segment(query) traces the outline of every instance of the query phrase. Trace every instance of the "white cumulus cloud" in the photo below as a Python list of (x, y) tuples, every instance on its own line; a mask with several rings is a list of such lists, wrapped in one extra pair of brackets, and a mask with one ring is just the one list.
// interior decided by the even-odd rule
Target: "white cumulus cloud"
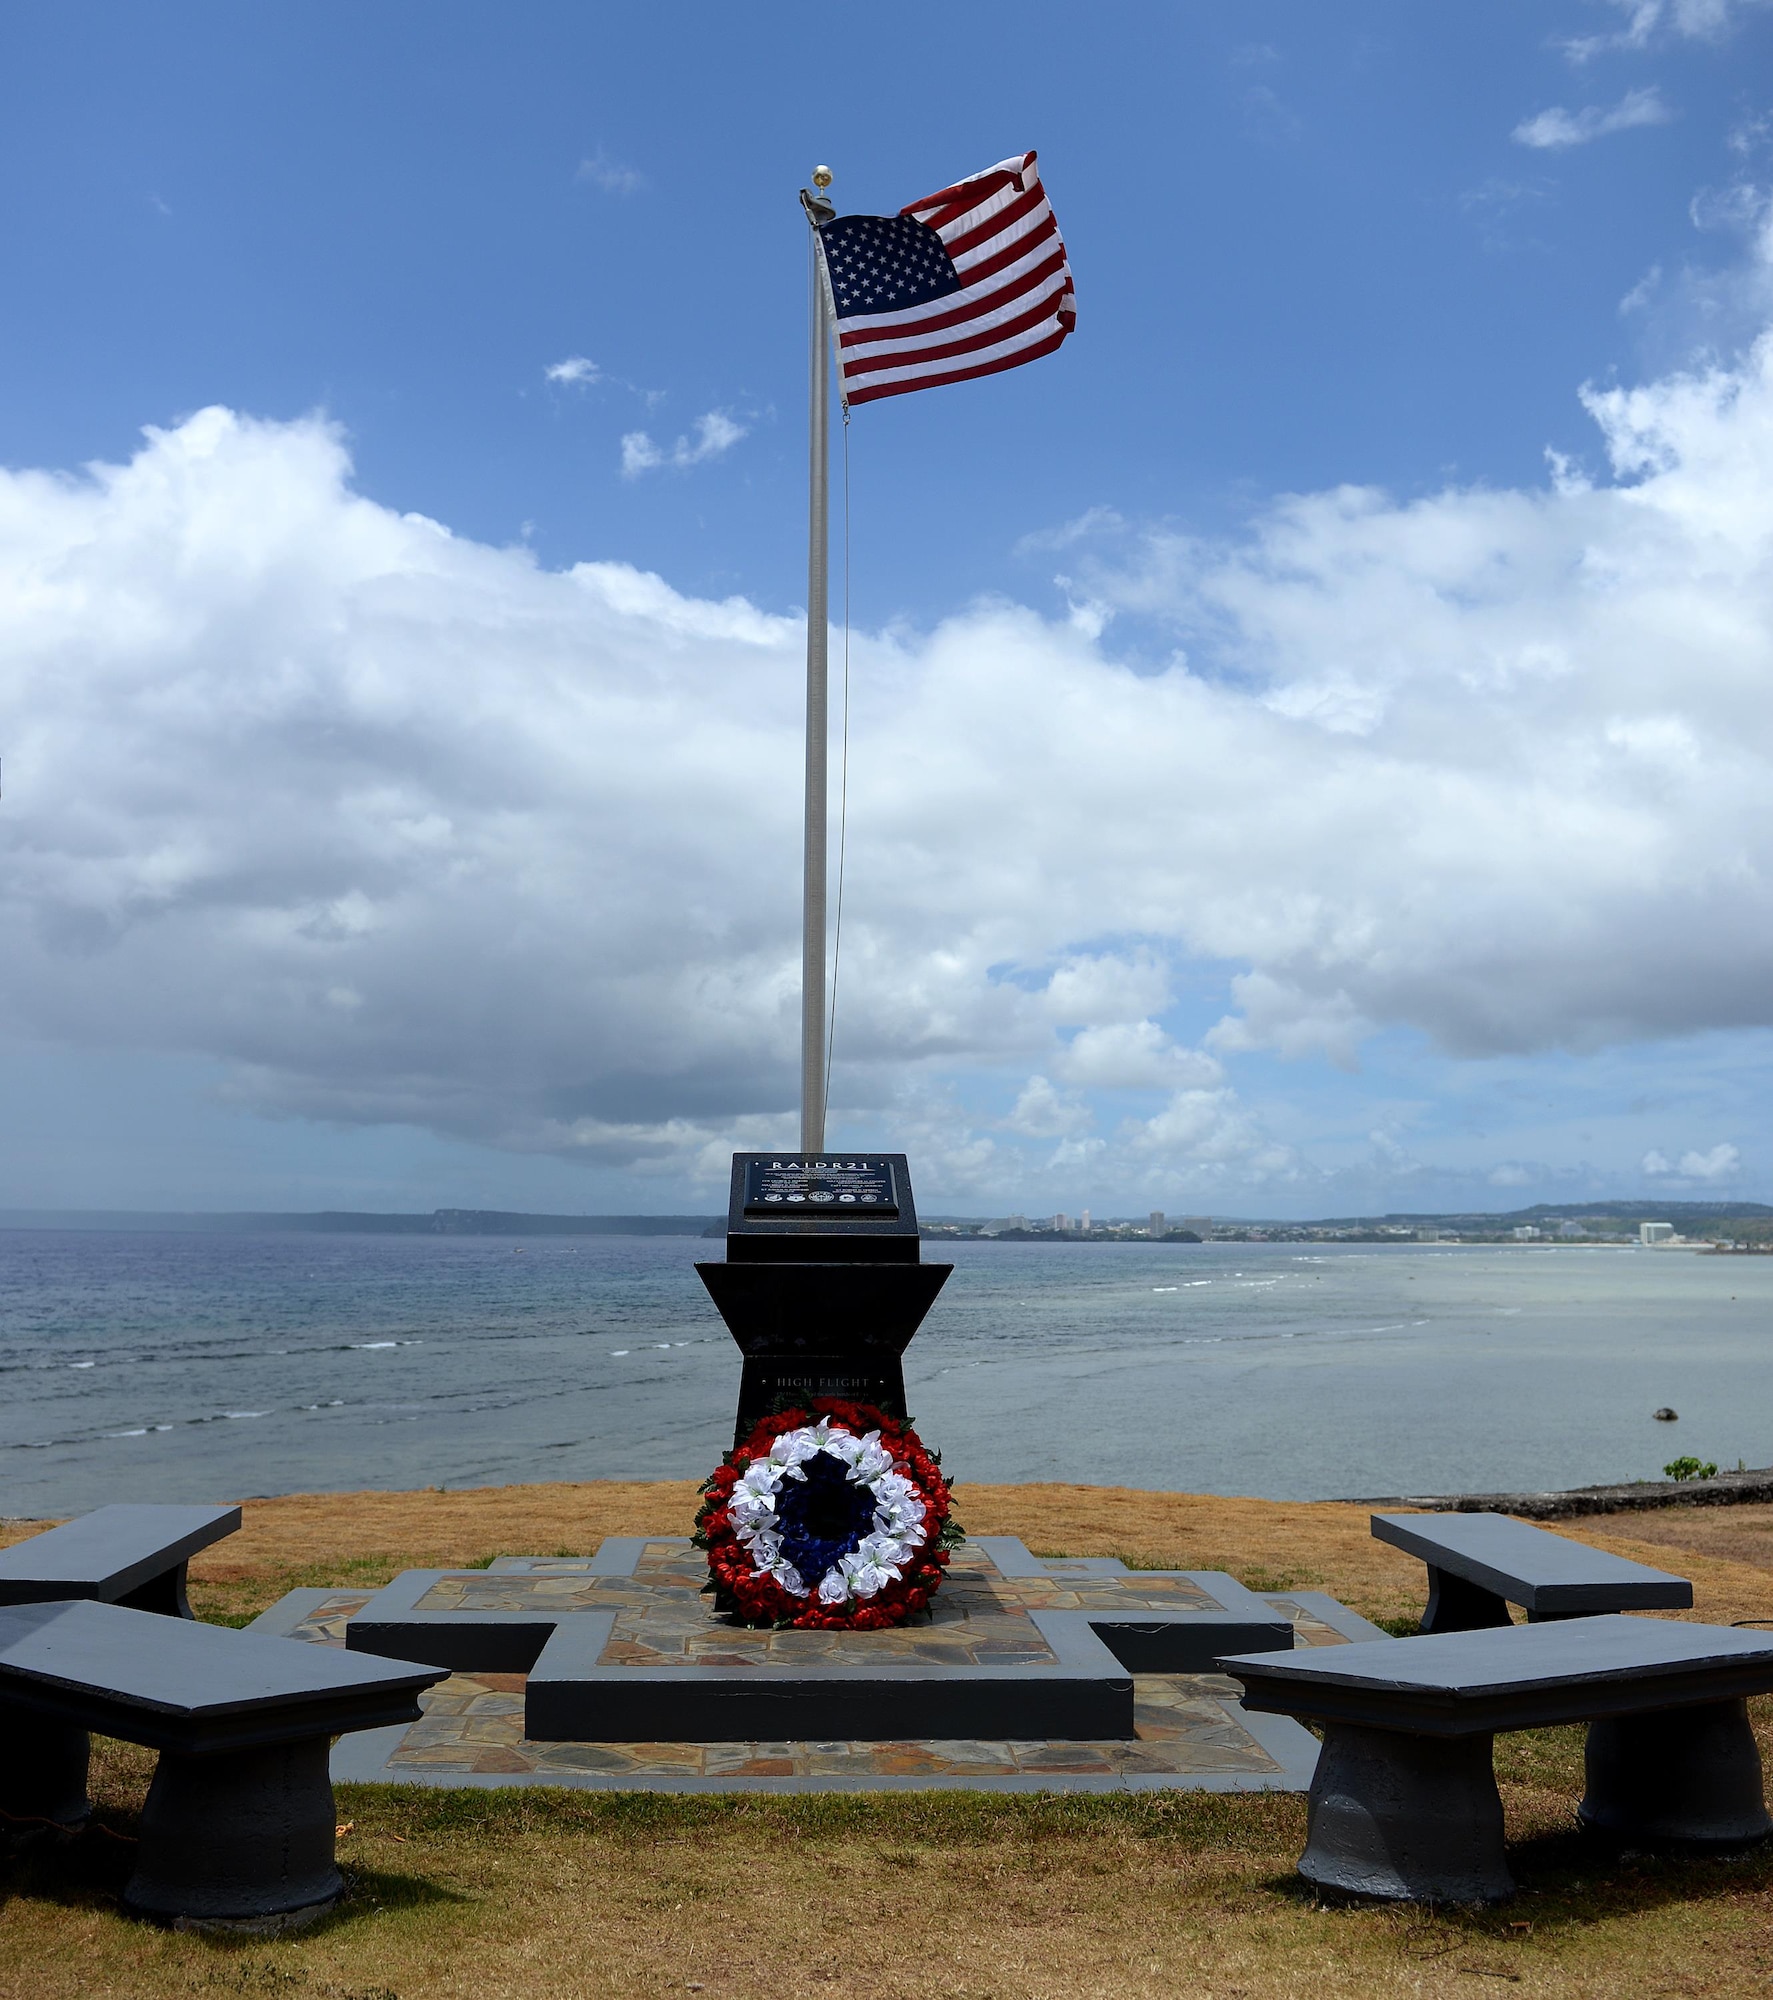
[(1641, 1171), (1647, 1177), (1702, 1183), (1720, 1183), (1734, 1178), (1740, 1173), (1742, 1163), (1739, 1149), (1735, 1145), (1725, 1142), (1713, 1146), (1703, 1153), (1696, 1149), (1685, 1151), (1676, 1163), (1659, 1149), (1652, 1149), (1642, 1158)]
[(645, 174), (611, 157), (602, 147), (596, 153), (581, 160), (576, 176), (578, 180), (594, 185), (606, 193), (625, 196), (640, 192), (647, 184)]
[(1291, 1150), (1268, 1137), (1228, 1088), (1177, 1090), (1161, 1110), (1148, 1119), (1129, 1121), (1120, 1135), (1130, 1154), (1153, 1161), (1141, 1184), (1149, 1192), (1189, 1193), (1211, 1182), (1242, 1183), (1288, 1177), (1296, 1165)]
[(660, 467), (683, 469), (720, 457), (748, 434), (747, 428), (722, 411), (710, 411), (696, 420), (693, 437), (680, 435), (672, 446), (662, 448), (645, 430), (625, 433), (621, 441), (621, 462), (623, 475), (629, 478)]
[[(1758, 941), (1760, 899), (1773, 903), (1773, 815), (1762, 792), (1773, 736), (1756, 695), (1773, 643), (1773, 349), (1763, 340), (1743, 363), (1587, 396), (1614, 472), (1607, 484), (1563, 474), (1541, 491), (1451, 491), (1398, 506), (1372, 490), (1345, 489), (1280, 502), (1243, 545), (1210, 548), (1158, 533), (1090, 572), (1095, 596), (1171, 622), (1236, 682), (1162, 676), (1147, 699), (1179, 703), (1176, 727), (1159, 726), (1145, 795), (1190, 949), (1250, 966), (1233, 984), (1242, 1005), (1214, 1046), (1349, 1050), (1375, 1024), (1409, 1023), (1463, 1054), (1580, 1046), (1766, 1022), (1773, 947)], [(1359, 697), (1367, 723), (1353, 734), (1312, 702), (1273, 698), (1333, 678)], [(1176, 756), (1197, 689), (1212, 757)], [(1136, 863), (1124, 899), (1138, 904)]]
[(1517, 143), (1538, 150), (1557, 150), (1577, 147), (1617, 132), (1667, 123), (1673, 115), (1654, 85), (1629, 91), (1611, 107), (1588, 105), (1575, 112), (1556, 105), (1519, 122), (1511, 135)]
[(1607, 52), (1644, 50), (1662, 36), (1717, 41), (1730, 31), (1741, 16), (1767, 4), (1767, 0), (1607, 0), (1623, 18), (1617, 30), (1567, 39), (1561, 45), (1567, 56), (1579, 65)]
[(544, 371), (546, 381), (564, 386), (589, 386), (602, 380), (602, 372), (596, 363), (584, 355), (573, 355), (547, 366)]
[[(1457, 1056), (1582, 1049), (1773, 1023), (1773, 341), (1738, 362), (1587, 395), (1608, 472), (1511, 490), (1453, 488), (1404, 502), (1352, 487), (1280, 499), (1240, 538), (1211, 544), (1102, 517), (1063, 544), (1108, 628), (992, 601), (917, 635), (857, 636), (849, 874), (833, 1112), (919, 1148), (928, 1186), (1076, 1195), (1076, 1175), (1173, 1201), (1311, 1172), (1311, 1161), (1239, 1096), (1237, 1066), (1252, 1051), (1353, 1062), (1375, 1029), (1406, 1028)], [(802, 627), (741, 600), (705, 601), (615, 562), (551, 571), (360, 495), (336, 430), (207, 410), (86, 473), (0, 472), (1, 1030), (20, 1039), (205, 1055), (226, 1064), (239, 1103), (349, 1124), (404, 1123), (497, 1146), (718, 1177), (726, 1147), (790, 1139), (796, 1072)], [(1116, 620), (1135, 612), (1186, 644), (1191, 664), (1137, 672), (1111, 650)], [(1174, 1026), (1177, 992), (1214, 979), (1231, 1003), (1205, 1054)], [(1660, 1170), (1698, 1185), (1726, 1182), (1739, 1156), (1715, 1144)]]
[(1093, 1120), (1088, 1107), (1077, 1100), (1064, 1098), (1046, 1076), (1032, 1075), (1023, 1086), (1007, 1122), (1012, 1129), (1028, 1136), (1055, 1137), (1070, 1135), (1086, 1129)]
[(1066, 1081), (1078, 1086), (1112, 1089), (1163, 1089), (1185, 1084), (1215, 1084), (1223, 1079), (1218, 1061), (1196, 1050), (1178, 1047), (1156, 1021), (1145, 1019), (1134, 1021), (1112, 1021), (1082, 1029), (1059, 1056), (1056, 1066)]

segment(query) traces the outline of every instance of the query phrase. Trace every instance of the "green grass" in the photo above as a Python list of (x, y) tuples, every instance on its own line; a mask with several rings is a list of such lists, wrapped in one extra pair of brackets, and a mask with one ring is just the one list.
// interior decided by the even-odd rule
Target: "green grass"
[(152, 1757), (130, 1745), (96, 1745), (94, 1828), (68, 1844), (32, 1843), (0, 1861), (0, 1995), (27, 2000), (162, 2000), (162, 1996), (265, 1994), (303, 2000), (600, 2000), (669, 1992), (800, 2000), (848, 1986), (881, 2000), (1141, 2000), (1158, 1993), (1217, 2000), (1366, 2000), (1479, 1993), (1488, 1979), (1561, 2000), (1660, 1995), (1726, 2000), (1773, 1986), (1773, 1851), (1711, 1861), (1614, 1853), (1575, 1827), (1584, 1732), (1569, 1728), (1498, 1737), (1496, 1755), (1520, 1897), (1496, 1910), (1326, 1904), (1293, 1871), (1305, 1833), (1306, 1801), (1293, 1794), (624, 1794), (535, 1787), (488, 1790), (350, 1785), (337, 1790), (349, 1899), (313, 1930), (273, 1941), (177, 1937), (130, 1922), (118, 1910)]
[(1369, 1620), (1382, 1630), (1395, 1637), (1407, 1637), (1419, 1635), (1420, 1629), (1420, 1618), (1416, 1613), (1389, 1616), (1382, 1615)]
[(817, 1849), (835, 1840), (990, 1848), (1114, 1831), (1227, 1853), (1263, 1851), (1301, 1826), (1301, 1802), (1291, 1795), (1182, 1792), (1137, 1795), (1045, 1794), (1005, 1795), (960, 1791), (844, 1795), (613, 1793), (537, 1787), (469, 1791), (417, 1786), (340, 1786), (341, 1817), (372, 1816), (414, 1836), (498, 1842), (542, 1835), (614, 1835), (633, 1842), (761, 1835), (771, 1844), (794, 1843)]

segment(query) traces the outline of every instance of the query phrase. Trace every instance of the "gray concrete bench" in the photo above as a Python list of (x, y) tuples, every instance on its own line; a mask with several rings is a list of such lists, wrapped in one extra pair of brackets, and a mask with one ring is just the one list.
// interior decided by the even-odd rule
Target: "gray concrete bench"
[(1625, 1845), (1725, 1851), (1749, 1845), (1769, 1832), (1759, 1757), (1744, 1697), (1773, 1690), (1773, 1634), (1663, 1620), (1603, 1615), (1587, 1619), (1225, 1658), (1220, 1666), (1244, 1684), (1244, 1707), (1320, 1722), (1326, 1734), (1310, 1794), (1308, 1838), (1299, 1872), (1324, 1889), (1389, 1899), (1448, 1902), (1499, 1901), (1515, 1890), (1504, 1857), (1502, 1811), (1491, 1764), (1494, 1733), (1588, 1721), (1587, 1784), (1578, 1815), (1584, 1824)]
[(1691, 1608), (1694, 1595), (1689, 1581), (1503, 1516), (1483, 1513), (1372, 1515), (1372, 1536), (1422, 1559), (1428, 1567), (1428, 1597), (1420, 1628), (1424, 1634), (1474, 1630), (1510, 1624), (1509, 1603), (1523, 1606), (1531, 1623), (1635, 1610)]
[(270, 1928), (319, 1913), (343, 1887), (334, 1860), (334, 1806), (328, 1767), (329, 1742), (338, 1734), (417, 1720), (419, 1692), (445, 1677), (443, 1670), (173, 1619), (111, 1605), (79, 1601), (0, 1608), (0, 1823), (15, 1833), (46, 1825), (74, 1829), (87, 1817), (88, 1730), (146, 1745), (161, 1752), (142, 1815), (137, 1865), (124, 1900), (137, 1913), (171, 1923)]
[(185, 1593), (189, 1556), (240, 1529), (240, 1507), (115, 1503), (0, 1550), (0, 1606), (86, 1598), (189, 1619), (192, 1615)]

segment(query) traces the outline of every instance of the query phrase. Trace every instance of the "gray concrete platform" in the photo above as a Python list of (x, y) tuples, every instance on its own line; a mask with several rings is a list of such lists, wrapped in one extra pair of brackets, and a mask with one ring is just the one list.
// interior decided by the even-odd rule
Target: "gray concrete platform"
[(1321, 1592), (1254, 1595), (1220, 1572), (1131, 1572), (1109, 1558), (1038, 1561), (1014, 1538), (982, 1538), (959, 1551), (929, 1623), (873, 1634), (751, 1632), (720, 1621), (700, 1589), (706, 1566), (685, 1539), (610, 1538), (589, 1558), (504, 1558), (486, 1570), (409, 1572), (382, 1592), (299, 1590), (265, 1613), (254, 1629), (452, 1666), (417, 1725), (357, 1735), (334, 1751), (334, 1779), (478, 1787), (541, 1783), (591, 1789), (776, 1792), (971, 1788), (991, 1791), (1306, 1790), (1317, 1760), (1317, 1740), (1289, 1718), (1245, 1714), (1233, 1683), (1209, 1668), (1235, 1630), (1263, 1630), (1312, 1648), (1384, 1636)]

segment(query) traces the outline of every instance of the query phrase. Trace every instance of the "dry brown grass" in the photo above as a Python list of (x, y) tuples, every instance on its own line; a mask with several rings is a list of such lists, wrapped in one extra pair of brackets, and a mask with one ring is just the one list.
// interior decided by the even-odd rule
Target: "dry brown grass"
[(1649, 1512), (1612, 1517), (1615, 1527), (1646, 1545), (1693, 1552), (1766, 1569), (1773, 1569), (1773, 1506), (1766, 1505), (1668, 1507)]
[[(1570, 1830), (1581, 1778), (1577, 1731), (1502, 1738), (1497, 1757), (1523, 1898), (1495, 1913), (1319, 1908), (1296, 1884), (1303, 1802), (1264, 1795), (1032, 1800), (935, 1793), (882, 1798), (698, 1799), (343, 1788), (341, 1856), (356, 1886), (345, 1912), (311, 1934), (267, 1943), (230, 1944), (142, 1929), (115, 1908), (149, 1760), (128, 1745), (100, 1746), (100, 1829), (61, 1851), (25, 1854), (0, 1881), (0, 1997), (280, 1994), (291, 2000), (400, 2000), (665, 1994), (824, 1996), (848, 1987), (893, 2000), (1182, 1995), (1231, 2000), (1407, 1995), (1738, 1996), (1773, 1988), (1773, 1855), (1699, 1864), (1609, 1859)], [(244, 1616), (299, 1582), (374, 1581), (403, 1567), (591, 1547), (605, 1533), (684, 1532), (694, 1496), (688, 1482), (299, 1497), (250, 1503), (245, 1530), (195, 1564), (198, 1601), (213, 1615)], [(972, 1531), (1016, 1533), (1044, 1552), (1103, 1553), (1157, 1566), (1222, 1567), (1261, 1587), (1325, 1588), (1372, 1616), (1402, 1617), (1420, 1607), (1421, 1566), (1371, 1540), (1362, 1509), (1056, 1486), (963, 1488), (960, 1510)], [(1773, 1510), (1674, 1510), (1564, 1530), (1695, 1576), (1701, 1617), (1773, 1617)]]
[[(590, 1552), (606, 1534), (688, 1534), (697, 1502), (692, 1481), (567, 1483), (466, 1490), (288, 1496), (247, 1502), (243, 1531), (200, 1555), (192, 1565), (193, 1601), (206, 1617), (254, 1615), (290, 1588), (333, 1583), (379, 1585), (407, 1566), (467, 1566), (497, 1555)], [(963, 1484), (956, 1489), (957, 1512), (971, 1533), (1018, 1534), (1039, 1554), (1116, 1555), (1136, 1566), (1225, 1569), (1255, 1589), (1320, 1588), (1374, 1619), (1402, 1619), (1420, 1610), (1424, 1578), (1421, 1563), (1371, 1538), (1366, 1509), (1338, 1503), (1294, 1503), (1055, 1484), (1011, 1486)], [(1773, 1615), (1773, 1509), (1675, 1509), (1559, 1525), (1559, 1532), (1693, 1576), (1697, 1618), (1718, 1621)], [(0, 1524), (0, 1541), (35, 1532), (38, 1524)], [(1723, 1516), (1758, 1516), (1732, 1533)]]
[[(1500, 1766), (1522, 1898), (1493, 1913), (1320, 1907), (1291, 1873), (1304, 1828), (1301, 1800), (1268, 1796), (1009, 1800), (926, 1793), (891, 1799), (619, 1799), (563, 1794), (341, 1791), (353, 1901), (322, 1929), (274, 1942), (229, 1943), (144, 1930), (115, 1913), (114, 1898), (129, 1865), (126, 1842), (90, 1834), (70, 1852), (31, 1863), (0, 1912), (0, 1994), (19, 2000), (274, 1993), (295, 2000), (538, 2000), (686, 1992), (808, 2000), (857, 1989), (891, 2000), (967, 1995), (972, 2000), (1107, 2000), (1154, 1993), (1259, 2000), (1293, 1996), (1471, 1995), (1493, 1982), (1540, 1996), (1734, 1996), (1765, 1992), (1773, 1973), (1773, 1869), (1764, 1855), (1727, 1863), (1609, 1863), (1568, 1831), (1578, 1744), (1565, 1732), (1511, 1742)], [(105, 1779), (111, 1821), (126, 1834), (143, 1760), (117, 1752)]]
[[(969, 1486), (957, 1490), (957, 1509), (971, 1532), (1019, 1534), (1038, 1553), (1113, 1554), (1136, 1566), (1224, 1569), (1256, 1589), (1321, 1588), (1374, 1620), (1403, 1618), (1421, 1611), (1425, 1573), (1420, 1562), (1371, 1538), (1369, 1509), (1341, 1503), (1296, 1503), (1045, 1484), (1024, 1486)], [(1643, 1562), (1678, 1570), (1695, 1584), (1694, 1619), (1712, 1623), (1773, 1616), (1773, 1509), (1672, 1508), (1556, 1523), (1554, 1531)], [(1761, 1517), (1732, 1534), (1720, 1517), (1740, 1514)]]

